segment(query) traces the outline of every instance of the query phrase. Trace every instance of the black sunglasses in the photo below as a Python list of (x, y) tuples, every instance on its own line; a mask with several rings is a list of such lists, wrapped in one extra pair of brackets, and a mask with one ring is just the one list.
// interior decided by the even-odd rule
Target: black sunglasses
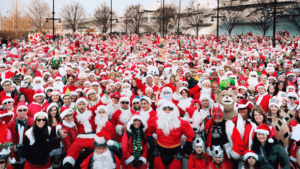
[(297, 100), (297, 98), (293, 97), (287, 97), (292, 100)]
[(46, 118), (42, 118), (44, 119), (38, 119), (35, 121), (41, 122), (41, 121), (45, 122), (46, 120)]
[(167, 110), (168, 109), (172, 111), (173, 109), (173, 107), (166, 106), (168, 107), (163, 107), (163, 110)]
[(135, 102), (132, 104), (136, 105), (134, 104), (139, 104), (139, 102)]
[(6, 161), (0, 161), (0, 164), (2, 164), (6, 163)]
[(3, 103), (3, 105), (10, 104), (12, 102), (10, 101)]
[(73, 113), (69, 115), (64, 116), (66, 117), (66, 118), (74, 116), (73, 115)]
[(237, 99), (243, 99), (243, 97), (237, 97)]
[(129, 104), (129, 102), (120, 102), (123, 104)]
[(28, 110), (26, 109), (19, 109), (18, 112), (23, 112), (21, 111), (25, 112)]

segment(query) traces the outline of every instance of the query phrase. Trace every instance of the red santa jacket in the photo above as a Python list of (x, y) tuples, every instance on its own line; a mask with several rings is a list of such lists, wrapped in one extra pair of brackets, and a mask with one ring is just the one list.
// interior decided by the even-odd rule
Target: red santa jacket
[[(16, 145), (21, 144), (23, 143), (25, 136), (25, 130), (24, 130), (25, 128), (19, 124), (18, 125), (18, 132), (17, 134), (16, 127), (16, 120), (12, 120), (8, 125), (7, 128), (11, 131), (12, 139), (12, 143)], [(27, 129), (28, 129), (32, 126), (34, 122), (33, 118), (28, 117), (26, 118), (27, 122), (27, 127), (28, 125)], [(22, 136), (22, 140), (20, 144), (20, 135)]]
[(36, 92), (32, 89), (28, 89), (21, 87), (19, 88), (19, 92), (25, 95), (26, 95), (26, 96), (28, 100), (29, 104), (33, 102), (34, 101), (36, 100), (33, 98), (33, 97), (35, 93)]
[(63, 138), (61, 138), (62, 142), (64, 146), (63, 147), (64, 152), (67, 152), (68, 148), (69, 148), (76, 138), (78, 134), (78, 130), (77, 129), (76, 124), (69, 123), (65, 121), (62, 122), (62, 127), (61, 129), (66, 131), (67, 135), (67, 137)]
[[(90, 161), (92, 161), (94, 160), (91, 160), (92, 156), (93, 156), (94, 152), (86, 158), (81, 165), (80, 164), (81, 169), (89, 169), (90, 167)], [(114, 159), (116, 167), (115, 169), (120, 169), (121, 162), (120, 161), (117, 156), (113, 154), (115, 161)], [(109, 151), (111, 150), (106, 150)], [(111, 151), (110, 153), (112, 153)]]
[(131, 114), (128, 117), (124, 114), (121, 112), (126, 111), (124, 109), (120, 108), (120, 109), (116, 111), (113, 115), (111, 119), (111, 122), (116, 132), (115, 137), (114, 136), (116, 142), (121, 143), (122, 141), (122, 136), (123, 132), (121, 131), (122, 127), (127, 125), (127, 123), (130, 119), (132, 115), (133, 114), (135, 113), (133, 109), (130, 108), (130, 110)]
[(157, 120), (158, 122), (158, 117), (154, 117), (156, 118), (151, 118), (149, 124), (147, 131), (147, 136), (152, 136), (154, 132), (155, 133), (157, 134), (157, 144), (158, 144), (162, 147), (166, 147), (173, 148), (177, 147), (181, 145), (181, 139), (182, 135), (185, 135), (186, 137), (186, 141), (191, 142), (192, 142), (195, 136), (193, 129), (192, 129), (190, 124), (187, 121), (180, 119), (180, 126), (177, 128), (172, 129), (168, 135), (165, 135), (165, 134), (162, 129), (159, 129), (158, 127)]
[(45, 102), (41, 105), (39, 104), (35, 101), (34, 101), (28, 106), (28, 110), (27, 115), (29, 117), (34, 118), (35, 113), (40, 112), (42, 110), (46, 109), (48, 105), (48, 101), (46, 100), (43, 101)]
[[(225, 124), (226, 128), (226, 132), (227, 138), (229, 142), (232, 147), (232, 150), (235, 156), (232, 158), (236, 159), (240, 158), (240, 157), (243, 153), (244, 149), (244, 145), (239, 132), (238, 131), (235, 127), (233, 122), (231, 120), (227, 120)], [(210, 148), (211, 148), (212, 130), (213, 125), (215, 120), (214, 118), (207, 120), (205, 127), (205, 131), (207, 131), (209, 132), (206, 140), (207, 153), (210, 154), (211, 152)]]
[(147, 111), (145, 111), (142, 109), (138, 112), (142, 117), (149, 127), (149, 119), (150, 119), (157, 116), (157, 112), (150, 107), (151, 108)]
[(0, 77), (3, 79), (12, 79), (14, 75), (15, 74), (10, 71), (6, 71), (4, 74), (0, 73)]
[(111, 139), (114, 139), (115, 135), (115, 131), (113, 126), (110, 121), (107, 121), (104, 126), (98, 126), (96, 121), (96, 133), (100, 132), (102, 130), (106, 131), (107, 135), (108, 133)]
[[(291, 134), (291, 138), (292, 142), (289, 150), (291, 154), (290, 155), (290, 160), (294, 162), (296, 162), (297, 156), (297, 151), (299, 147), (297, 144), (300, 140), (299, 140), (292, 139), (296, 137), (293, 137), (293, 130), (297, 128), (299, 128), (298, 124), (295, 118), (294, 120), (289, 123), (289, 127)], [(298, 134), (296, 133), (294, 132), (294, 134)]]
[[(265, 110), (266, 113), (268, 113), (269, 107), (269, 101), (272, 97), (266, 92), (263, 96), (259, 96), (259, 94), (256, 98), (256, 104), (261, 106), (263, 110)], [(260, 101), (259, 97), (262, 97)]]
[(193, 153), (190, 156), (188, 162), (188, 169), (205, 169), (205, 168), (211, 161), (211, 160), (207, 153), (203, 152), (206, 154), (204, 154), (206, 157), (206, 161), (203, 161), (205, 160), (198, 157), (198, 156)]
[(93, 134), (83, 134), (86, 133), (95, 132), (95, 113), (87, 109), (82, 113), (80, 113), (78, 109), (74, 112), (74, 121), (77, 127), (79, 135), (78, 133), (78, 137), (81, 138), (90, 138), (90, 139), (94, 138), (95, 135)]
[(229, 168), (225, 165), (227, 164), (222, 163), (219, 167), (216, 166), (214, 162), (210, 162), (206, 167), (205, 169), (227, 169)]
[(151, 87), (153, 90), (153, 92), (157, 91), (159, 88), (157, 86), (151, 85), (153, 86), (148, 86), (142, 83), (142, 80), (141, 80), (137, 78), (136, 77), (136, 82), (138, 89), (140, 89), (143, 93), (145, 96), (145, 91), (147, 87)]
[[(2, 104), (3, 99), (5, 98), (6, 94), (3, 89), (0, 93), (0, 106), (4, 106)], [(14, 96), (11, 97), (14, 99), (14, 104), (16, 107), (17, 101), (17, 93), (15, 93)]]

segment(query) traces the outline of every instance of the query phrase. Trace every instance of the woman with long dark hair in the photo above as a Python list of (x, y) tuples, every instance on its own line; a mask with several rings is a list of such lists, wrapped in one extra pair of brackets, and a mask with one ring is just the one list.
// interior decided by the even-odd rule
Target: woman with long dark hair
[(17, 96), (17, 103), (21, 101), (24, 101), (27, 106), (28, 104), (29, 103), (27, 98), (26, 95), (22, 94), (24, 93), (19, 93)]
[(138, 95), (138, 90), (136, 82), (136, 81), (135, 77), (134, 79), (132, 79), (131, 85), (131, 89), (134, 95)]
[(60, 96), (60, 93), (57, 91), (53, 91), (51, 94), (50, 98), (48, 100), (48, 104), (55, 103), (57, 104), (59, 110), (63, 104), (63, 102)]
[(22, 157), (26, 158), (24, 169), (47, 169), (52, 168), (51, 165), (49, 153), (52, 151), (53, 147), (53, 138), (51, 134), (51, 128), (48, 124), (48, 117), (47, 113), (43, 112), (39, 112), (34, 115), (34, 123), (32, 127), (25, 132), (25, 138), (23, 143), (22, 156)]
[(258, 159), (258, 155), (253, 152), (255, 151), (245, 151), (244, 154), (244, 161), (245, 161), (243, 166), (242, 169), (261, 169), (259, 168)]
[(273, 137), (270, 127), (265, 124), (263, 124), (259, 126), (253, 131), (255, 132), (253, 142), (252, 149), (258, 156), (259, 167), (261, 168), (268, 169), (274, 169), (279, 168), (279, 164), (281, 169), (290, 169), (290, 163), (288, 155), (283, 147), (279, 141), (274, 137)]
[(286, 90), (286, 85), (284, 81), (278, 81), (275, 86), (275, 91), (273, 95), (273, 96), (277, 96), (278, 92), (282, 91), (283, 92), (287, 91)]

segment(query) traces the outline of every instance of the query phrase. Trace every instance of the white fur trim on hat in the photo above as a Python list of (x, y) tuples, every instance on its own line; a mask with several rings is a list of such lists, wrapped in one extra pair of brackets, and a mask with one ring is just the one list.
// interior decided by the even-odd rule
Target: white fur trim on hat
[(77, 99), (76, 104), (77, 106), (80, 102), (84, 102), (87, 106), (88, 103), (86, 99), (84, 98), (80, 98), (78, 99)]
[(46, 112), (48, 113), (51, 108), (55, 106), (57, 109), (58, 107), (58, 105), (56, 103), (52, 102), (47, 108)]
[(96, 81), (92, 81), (94, 82), (90, 83), (91, 86), (95, 85), (100, 86), (98, 82)]
[(28, 79), (32, 79), (32, 76), (27, 75), (23, 78), (25, 79), (30, 78)]
[(241, 89), (247, 90), (248, 89), (244, 86), (242, 85), (238, 87), (238, 90)]
[(124, 96), (119, 99), (119, 103), (123, 101), (128, 101), (130, 104), (130, 99), (126, 96)]
[(269, 135), (269, 131), (261, 129), (256, 129), (254, 130), (256, 133), (260, 133), (265, 135)]
[(57, 94), (55, 95), (60, 95), (59, 91), (53, 90), (55, 91), (51, 92), (51, 96)]
[(90, 94), (95, 93), (96, 95), (96, 91), (92, 89), (90, 89), (86, 94), (86, 96), (89, 96)]
[(249, 157), (252, 157), (256, 159), (257, 162), (258, 160), (258, 155), (252, 152), (250, 152), (246, 153), (243, 157), (245, 162)]
[(151, 105), (152, 103), (151, 99), (149, 97), (145, 96), (144, 96), (140, 98), (140, 101), (145, 100)]
[(22, 106), (18, 106), (17, 109), (18, 110), (20, 108), (24, 108), (28, 110), (28, 107), (25, 105), (20, 105)]
[(5, 82), (10, 82), (12, 84), (14, 83), (9, 79), (2, 79), (1, 84), (2, 87)]
[(138, 98), (134, 98), (132, 101), (132, 103), (137, 102), (141, 103), (140, 102), (140, 99)]
[(106, 112), (107, 115), (108, 112), (107, 107), (105, 105), (101, 105), (97, 107), (97, 109), (96, 113), (100, 112), (98, 111), (102, 109)]
[(210, 87), (211, 85), (211, 84), (209, 80), (205, 80), (201, 83), (203, 87), (205, 83), (209, 83)]
[(137, 114), (136, 114), (132, 116), (127, 124), (127, 128), (128, 132), (132, 133), (130, 132), (132, 132), (130, 128), (131, 126), (132, 125), (133, 125), (134, 120), (138, 119), (139, 120), (140, 120), (144, 127), (143, 130), (144, 132), (147, 128), (147, 124), (143, 118), (141, 118), (143, 117)]
[(61, 112), (60, 116), (62, 120), (67, 114), (72, 113), (73, 113), (73, 110), (71, 108), (67, 108), (69, 109), (66, 109), (62, 112)]
[(145, 90), (145, 91), (150, 90), (151, 90), (153, 94), (153, 89), (151, 87), (147, 86)]
[(48, 117), (47, 113), (43, 112), (38, 112), (34, 115), (34, 119), (35, 121), (38, 116), (44, 116), (47, 120), (48, 118)]
[(96, 144), (102, 144), (106, 143), (107, 139), (106, 141), (104, 137), (98, 137), (96, 134), (94, 141), (98, 143)]
[(10, 98), (8, 99), (6, 99), (2, 101), (2, 105), (7, 102), (9, 101), (14, 102), (14, 99)]
[(45, 93), (41, 93), (37, 94), (34, 94), (33, 98), (38, 97), (36, 96), (41, 96), (45, 97)]

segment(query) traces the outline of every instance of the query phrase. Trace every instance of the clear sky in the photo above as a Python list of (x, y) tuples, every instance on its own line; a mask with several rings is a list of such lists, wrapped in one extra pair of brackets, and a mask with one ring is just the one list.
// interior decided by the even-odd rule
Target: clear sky
[[(111, 1), (109, 0), (55, 0), (55, 10), (56, 14), (60, 14), (61, 8), (68, 4), (72, 2), (78, 2), (84, 5), (87, 14), (91, 13), (91, 15), (96, 8), (96, 7), (101, 5), (101, 3), (106, 2), (110, 7)], [(114, 11), (120, 16), (122, 16), (124, 12), (126, 5), (128, 6), (132, 4), (136, 4), (141, 3), (142, 6), (148, 6), (153, 4), (157, 1), (155, 0), (112, 0), (113, 10)], [(10, 9), (12, 4), (13, 0), (0, 0), (0, 12), (2, 16), (7, 14), (6, 12)], [(19, 0), (21, 1), (23, 5), (23, 9), (26, 10), (26, 9), (32, 0)], [(214, 3), (216, 4), (216, 0), (197, 0), (204, 3)], [(48, 2), (52, 12), (52, 6), (53, 0), (42, 0)], [(178, 1), (179, 0), (165, 0), (165, 3), (170, 3)], [(183, 3), (185, 4), (190, 0), (183, 0), (184, 2)]]

